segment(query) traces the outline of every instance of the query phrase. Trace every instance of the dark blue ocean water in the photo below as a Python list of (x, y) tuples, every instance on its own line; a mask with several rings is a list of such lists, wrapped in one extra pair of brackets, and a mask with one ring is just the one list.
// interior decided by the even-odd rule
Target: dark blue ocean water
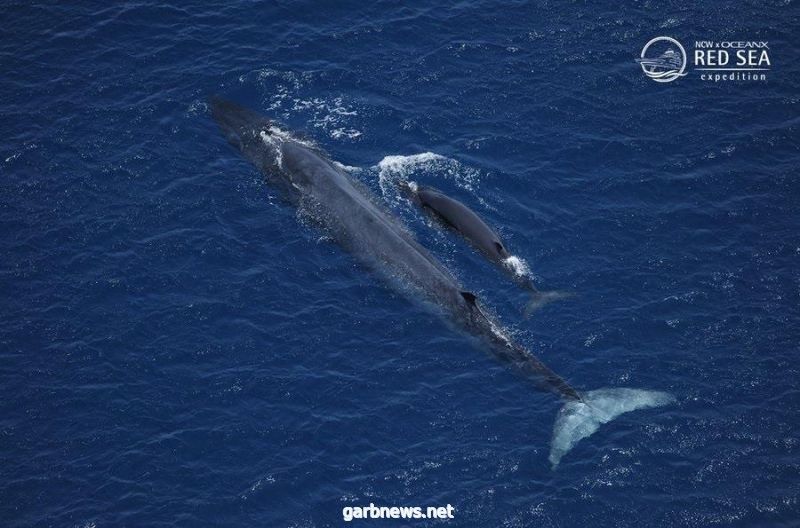
[[(342, 525), (342, 508), (349, 505), (455, 506), (455, 521), (352, 521), (351, 526), (799, 526), (800, 520), (799, 368), (800, 243), (798, 7), (795, 2), (642, 2), (546, 3), (463, 2), (452, 5), (233, 1), (211, 3), (5, 3), (0, 31), (0, 300), (0, 523), (4, 526), (238, 526), (317, 527)], [(385, 286), (277, 197), (252, 166), (225, 142), (207, 112), (206, 97), (216, 92), (259, 110), (310, 137), (388, 202), (420, 240), (496, 313), (519, 340), (579, 389), (638, 387), (671, 392), (676, 404), (624, 415), (583, 441), (552, 472), (546, 458), (559, 401), (518, 379), (422, 307)], [(499, 230), (544, 286), (578, 292), (573, 299), (549, 306), (527, 321), (519, 315), (527, 296), (452, 235), (432, 229), (385, 184), (399, 176), (435, 185), (472, 206)], [(766, 83), (702, 83), (695, 74), (664, 85), (648, 80), (634, 60), (647, 40), (664, 33), (691, 45), (695, 39), (768, 40), (773, 65)]]

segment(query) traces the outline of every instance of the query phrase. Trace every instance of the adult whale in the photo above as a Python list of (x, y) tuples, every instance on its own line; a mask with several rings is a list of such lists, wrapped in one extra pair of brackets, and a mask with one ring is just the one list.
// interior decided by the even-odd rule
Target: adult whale
[(508, 336), (497, 321), (481, 309), (475, 295), (463, 289), (454, 276), (407, 232), (399, 220), (381, 206), (370, 192), (333, 163), (321, 150), (280, 130), (271, 120), (235, 103), (213, 97), (210, 101), (211, 114), (228, 140), (263, 173), (267, 181), (283, 190), (286, 198), (313, 218), (339, 244), (365, 265), (386, 277), (391, 285), (432, 307), (455, 326), (470, 335), (518, 374), (562, 398), (565, 402), (556, 420), (549, 459), (553, 468), (580, 439), (590, 435), (602, 424), (625, 412), (668, 403), (672, 399), (667, 393), (634, 389), (604, 389), (580, 393), (527, 350)]
[(411, 199), (441, 223), (458, 233), (488, 259), (511, 276), (512, 280), (530, 293), (531, 299), (526, 307), (525, 313), (526, 317), (546, 303), (571, 296), (571, 294), (557, 291), (540, 291), (534, 284), (532, 279), (519, 258), (511, 254), (496, 231), (489, 226), (478, 214), (461, 202), (432, 187), (419, 185), (410, 181), (401, 181), (398, 185)]

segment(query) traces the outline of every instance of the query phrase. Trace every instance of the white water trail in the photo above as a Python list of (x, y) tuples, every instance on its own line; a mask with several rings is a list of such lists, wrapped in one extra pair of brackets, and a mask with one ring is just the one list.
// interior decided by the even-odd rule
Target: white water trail
[(525, 277), (533, 279), (529, 266), (525, 260), (515, 255), (512, 255), (503, 260), (503, 264), (514, 273), (517, 277)]
[(382, 193), (386, 199), (392, 202), (397, 202), (396, 183), (400, 181), (409, 181), (413, 176), (424, 174), (428, 176), (425, 180), (430, 181), (430, 177), (451, 179), (459, 187), (473, 193), (480, 178), (480, 171), (464, 165), (457, 160), (431, 152), (409, 155), (394, 155), (386, 156), (376, 165), (372, 169), (377, 172), (379, 185)]

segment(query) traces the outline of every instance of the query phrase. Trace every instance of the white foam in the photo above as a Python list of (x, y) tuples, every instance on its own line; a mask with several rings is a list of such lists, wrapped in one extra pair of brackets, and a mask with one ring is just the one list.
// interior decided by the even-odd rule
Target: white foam
[(207, 102), (199, 99), (192, 102), (189, 107), (187, 113), (191, 115), (197, 115), (207, 113), (209, 109)]
[(480, 177), (480, 171), (465, 166), (458, 161), (432, 152), (425, 152), (411, 155), (394, 155), (386, 156), (376, 165), (372, 169), (378, 173), (378, 182), (383, 195), (389, 202), (397, 202), (395, 181), (408, 181), (411, 176), (422, 173), (441, 178), (442, 177), (453, 180), (457, 186), (472, 192)]
[(358, 111), (354, 102), (343, 96), (322, 97), (316, 96), (320, 92), (312, 86), (312, 81), (320, 75), (316, 72), (306, 71), (279, 70), (268, 68), (260, 68), (239, 77), (239, 82), (245, 84), (256, 84), (265, 95), (264, 100), (269, 113), (286, 121), (298, 120), (323, 130), (329, 137), (339, 140), (358, 140), (364, 133), (357, 129), (355, 122), (358, 117)]
[(425, 167), (430, 168), (433, 164), (446, 162), (449, 158), (430, 152), (411, 155), (393, 155), (384, 157), (377, 165), (377, 167), (381, 176), (406, 176), (421, 167)]
[(360, 137), (363, 133), (359, 131), (354, 129), (336, 128), (330, 132), (331, 137), (335, 139), (345, 138), (350, 139), (354, 139)]
[(311, 140), (298, 137), (289, 132), (281, 129), (275, 125), (269, 126), (269, 134), (281, 141), (291, 141), (313, 149), (318, 148), (318, 146)]
[(34, 149), (38, 148), (38, 145), (34, 143), (25, 143), (22, 150), (13, 154), (5, 159), (6, 164), (16, 160), (20, 155), (26, 151), (34, 150)]
[(271, 125), (268, 129), (260, 131), (259, 135), (265, 145), (269, 147), (275, 151), (276, 161), (279, 168), (283, 169), (283, 160), (282, 147), (283, 143), (288, 142), (297, 143), (312, 149), (317, 149), (318, 147), (313, 141), (298, 137), (289, 132), (282, 129), (275, 125)]
[(526, 261), (523, 259), (514, 255), (512, 255), (503, 260), (503, 264), (515, 274), (519, 277), (531, 277), (530, 269)]
[(345, 105), (342, 97), (336, 97), (332, 99), (324, 99), (316, 98), (310, 99), (294, 98), (292, 110), (311, 114), (308, 119), (313, 127), (323, 129), (332, 139), (348, 139), (353, 140), (362, 136), (363, 132), (352, 126), (352, 122), (358, 115), (357, 111)]
[(363, 169), (360, 167), (353, 166), (347, 165), (344, 164), (334, 160), (332, 160), (332, 163), (337, 167), (347, 172), (352, 173), (357, 173), (362, 171)]
[[(283, 163), (282, 144), (283, 140), (280, 136), (269, 134), (265, 131), (261, 130), (259, 134), (264, 144), (275, 152), (275, 156), (277, 164), (280, 169), (283, 169)], [(271, 128), (277, 128), (276, 126)]]
[(549, 460), (553, 468), (557, 467), (562, 457), (567, 453), (581, 440), (590, 436), (604, 424), (627, 412), (666, 405), (674, 401), (674, 397), (666, 392), (624, 388), (610, 388), (592, 391), (582, 394), (583, 401), (577, 402), (567, 402), (560, 411), (555, 422)]

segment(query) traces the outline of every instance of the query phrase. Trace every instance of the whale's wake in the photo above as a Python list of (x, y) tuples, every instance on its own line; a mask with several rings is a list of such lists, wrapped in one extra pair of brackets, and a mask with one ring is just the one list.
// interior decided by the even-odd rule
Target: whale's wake
[(562, 457), (567, 453), (581, 440), (590, 436), (602, 425), (625, 413), (636, 410), (662, 406), (674, 402), (674, 397), (665, 392), (625, 388), (606, 388), (583, 393), (583, 401), (572, 401), (565, 404), (560, 411), (555, 422), (549, 458), (553, 470), (557, 467)]
[(516, 276), (521, 277), (533, 278), (531, 274), (530, 268), (525, 260), (515, 255), (512, 255), (503, 260), (504, 266), (513, 272)]
[(397, 181), (409, 181), (413, 175), (419, 174), (450, 179), (459, 187), (473, 194), (482, 174), (478, 170), (463, 164), (457, 160), (431, 152), (409, 155), (394, 155), (386, 156), (370, 169), (377, 172), (379, 185), (382, 195), (391, 202), (397, 203), (396, 186)]

